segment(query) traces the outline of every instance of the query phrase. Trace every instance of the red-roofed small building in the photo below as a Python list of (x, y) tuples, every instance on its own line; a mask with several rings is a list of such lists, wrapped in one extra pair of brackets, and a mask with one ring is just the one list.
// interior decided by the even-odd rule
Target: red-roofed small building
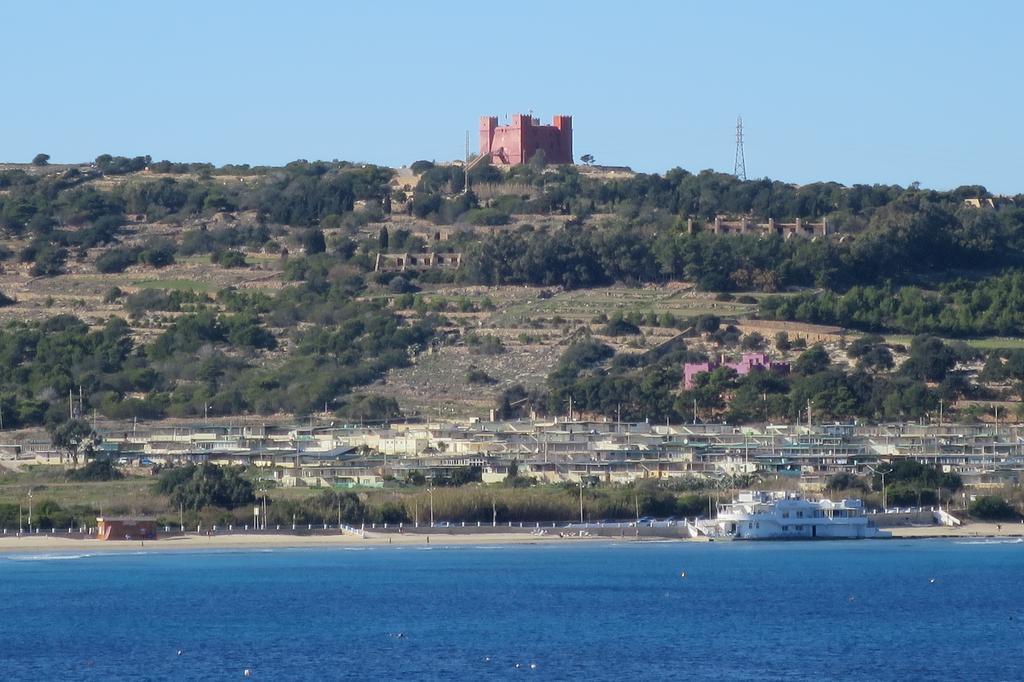
[(120, 540), (155, 540), (157, 536), (157, 523), (155, 519), (147, 518), (138, 518), (132, 519), (124, 518), (99, 517), (97, 521), (97, 539), (109, 541)]

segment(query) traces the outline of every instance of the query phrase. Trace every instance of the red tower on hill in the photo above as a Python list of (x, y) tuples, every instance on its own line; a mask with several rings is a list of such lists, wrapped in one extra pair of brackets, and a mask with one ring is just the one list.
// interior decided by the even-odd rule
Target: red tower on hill
[(490, 156), (491, 162), (500, 165), (514, 165), (529, 162), (538, 151), (543, 151), (545, 161), (550, 164), (572, 164), (572, 116), (555, 115), (551, 125), (541, 125), (538, 119), (528, 115), (515, 114), (508, 126), (498, 126), (498, 117), (481, 117), (480, 126), (480, 156)]

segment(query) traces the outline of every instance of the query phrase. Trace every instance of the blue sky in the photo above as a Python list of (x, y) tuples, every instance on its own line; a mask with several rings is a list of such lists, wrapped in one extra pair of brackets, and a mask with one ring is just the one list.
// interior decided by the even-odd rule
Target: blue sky
[(1000, 193), (1024, 193), (1019, 38), (1024, 3), (880, 2), (403, 2), (49, 2), (6, 2), (0, 9), (0, 44), (5, 54), (0, 111), (0, 161), (25, 161), (44, 151), (56, 162), (88, 161), (103, 153), (222, 163), (280, 164), (297, 158), (354, 160), (399, 165), (418, 159), (462, 158), (467, 129), (475, 133), (479, 115), (530, 112), (544, 120), (559, 112), (574, 115), (575, 154), (592, 153), (598, 162), (658, 173), (673, 167), (732, 171), (736, 115), (745, 118), (747, 175), (797, 182), (896, 183), (945, 188), (978, 183)]

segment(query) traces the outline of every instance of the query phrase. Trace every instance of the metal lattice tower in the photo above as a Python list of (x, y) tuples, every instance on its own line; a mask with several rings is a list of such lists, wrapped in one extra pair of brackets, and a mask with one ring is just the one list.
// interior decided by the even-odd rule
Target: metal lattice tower
[(738, 114), (736, 129), (736, 146), (734, 166), (734, 175), (739, 179), (744, 181), (747, 179), (745, 167), (745, 162), (743, 142), (743, 129), (742, 116)]

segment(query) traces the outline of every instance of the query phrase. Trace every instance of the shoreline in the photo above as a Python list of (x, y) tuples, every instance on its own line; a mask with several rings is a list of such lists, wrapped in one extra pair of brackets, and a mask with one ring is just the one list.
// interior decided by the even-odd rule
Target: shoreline
[(881, 529), (892, 533), (892, 539), (927, 538), (1024, 538), (1024, 524), (1011, 522), (997, 523), (967, 523), (960, 526), (901, 526), (885, 527)]
[[(609, 536), (596, 534), (583, 537), (561, 537), (556, 534), (538, 534), (514, 531), (458, 534), (439, 529), (437, 533), (366, 533), (365, 537), (348, 534), (256, 534), (236, 533), (216, 535), (177, 535), (149, 541), (101, 541), (96, 539), (44, 534), (25, 536), (0, 536), (0, 555), (37, 552), (86, 551), (118, 552), (129, 551), (135, 552), (194, 551), (236, 549), (245, 550), (311, 548), (339, 548), (407, 546), (530, 545), (588, 542), (648, 542), (655, 541), (706, 542), (707, 538), (685, 538), (650, 536)], [(917, 539), (1024, 539), (1024, 524), (975, 523), (957, 527), (931, 526), (886, 528), (894, 535), (882, 540)]]
[(100, 551), (109, 552), (130, 551), (135, 552), (194, 551), (234, 549), (258, 550), (263, 549), (339, 548), (405, 546), (506, 545), (528, 545), (603, 540), (627, 541), (632, 542), (644, 540), (636, 537), (615, 538), (598, 536), (564, 537), (519, 532), (468, 534), (439, 533), (376, 534), (368, 533), (363, 537), (347, 534), (319, 534), (315, 535), (271, 534), (265, 535), (238, 533), (218, 535), (180, 535), (144, 541), (103, 541), (87, 538), (71, 538), (49, 535), (0, 537), (0, 555), (38, 551)]

